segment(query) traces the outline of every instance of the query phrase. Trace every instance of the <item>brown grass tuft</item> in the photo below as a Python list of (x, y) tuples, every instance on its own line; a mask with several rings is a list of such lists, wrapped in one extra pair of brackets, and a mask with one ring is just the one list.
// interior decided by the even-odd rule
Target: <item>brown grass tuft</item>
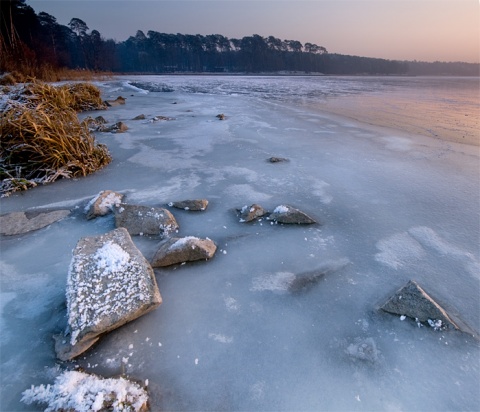
[(0, 117), (0, 177), (2, 181), (1, 190), (5, 196), (13, 191), (24, 189), (37, 184), (52, 182), (62, 177), (67, 178), (85, 176), (103, 167), (111, 161), (111, 157), (105, 145), (95, 143), (95, 138), (90, 132), (86, 123), (79, 121), (75, 110), (90, 110), (103, 106), (98, 89), (91, 85), (69, 85), (57, 87), (34, 81), (25, 86), (15, 101), (11, 100)]

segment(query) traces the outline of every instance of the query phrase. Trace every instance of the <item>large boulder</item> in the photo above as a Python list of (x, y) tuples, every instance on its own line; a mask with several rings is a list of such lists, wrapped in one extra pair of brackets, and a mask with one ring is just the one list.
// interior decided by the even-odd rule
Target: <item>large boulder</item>
[(204, 211), (207, 207), (209, 202), (205, 199), (197, 199), (193, 200), (187, 200), (172, 202), (169, 203), (168, 206), (191, 211)]
[(110, 190), (106, 190), (101, 192), (90, 201), (85, 208), (85, 211), (87, 219), (91, 219), (111, 213), (116, 206), (120, 205), (123, 199), (124, 195)]
[(126, 229), (120, 228), (103, 235), (81, 238), (74, 250), (68, 274), (66, 294), (68, 322), (67, 333), (55, 336), (57, 357), (62, 360), (69, 360), (81, 354), (96, 342), (101, 335), (119, 327), (151, 311), (160, 305), (162, 301), (151, 265), (134, 245)]
[(248, 205), (243, 206), (239, 211), (240, 215), (240, 222), (250, 222), (258, 218), (263, 216), (267, 213), (263, 208), (263, 207), (257, 204), (253, 204), (250, 206), (246, 206)]
[(125, 204), (119, 204), (114, 210), (116, 227), (125, 227), (131, 235), (160, 235), (165, 236), (179, 229), (179, 226), (174, 216), (167, 209)]
[(297, 209), (287, 205), (278, 205), (274, 210), (267, 219), (272, 220), (279, 223), (290, 224), (313, 224), (317, 222), (312, 218), (303, 212)]
[(44, 212), (14, 212), (6, 214), (0, 216), (0, 234), (5, 235), (16, 235), (25, 233), (43, 228), (53, 223), (63, 219), (69, 215), (71, 211), (62, 209), (63, 210), (59, 210)]
[(182, 238), (171, 238), (162, 243), (160, 247), (154, 256), (151, 263), (152, 267), (161, 267), (189, 261), (205, 260), (212, 258), (216, 250), (216, 245), (211, 239), (201, 239), (191, 236)]
[(454, 329), (460, 329), (456, 322), (449, 316), (445, 310), (414, 281), (411, 280), (390, 297), (380, 308), (384, 311), (390, 313), (409, 317), (419, 322), (427, 324), (436, 329), (443, 329), (447, 328)]

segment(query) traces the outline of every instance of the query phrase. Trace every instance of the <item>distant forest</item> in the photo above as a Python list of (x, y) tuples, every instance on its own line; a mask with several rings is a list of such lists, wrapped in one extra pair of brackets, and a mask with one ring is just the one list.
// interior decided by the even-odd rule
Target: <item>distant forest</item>
[(328, 53), (324, 47), (311, 43), (303, 44), (296, 40), (282, 40), (273, 36), (263, 37), (255, 34), (238, 39), (231, 39), (219, 34), (207, 35), (169, 34), (152, 31), (145, 33), (139, 30), (136, 34), (121, 42), (103, 38), (99, 30), (90, 30), (86, 23), (78, 18), (72, 18), (67, 26), (59, 24), (54, 16), (44, 12), (37, 13), (23, 0), (0, 0), (0, 72), (19, 70), (35, 72), (36, 68), (46, 65), (53, 68), (81, 69), (119, 73), (273, 73), (286, 72), (334, 74), (339, 75), (479, 75), (479, 64), (455, 62), (451, 63), (439, 62), (432, 63), (388, 60)]

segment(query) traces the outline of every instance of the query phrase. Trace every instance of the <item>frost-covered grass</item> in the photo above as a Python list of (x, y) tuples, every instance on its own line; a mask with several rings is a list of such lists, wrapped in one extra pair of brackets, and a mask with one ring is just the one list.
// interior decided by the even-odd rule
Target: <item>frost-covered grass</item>
[(134, 412), (147, 411), (148, 392), (137, 384), (123, 378), (116, 378), (103, 379), (94, 375), (76, 371), (66, 371), (57, 377), (54, 384), (34, 386), (22, 393), (22, 402), (28, 404), (37, 403), (46, 405), (45, 412), (62, 411), (74, 411), (78, 412), (89, 411), (115, 411)]
[(39, 184), (49, 183), (58, 179), (85, 176), (105, 166), (112, 160), (106, 146), (96, 143), (85, 122), (80, 122), (77, 116), (78, 111), (90, 110), (104, 108), (99, 91), (95, 86), (85, 83), (74, 84), (57, 87), (36, 80), (14, 90), (1, 98), (0, 136), (0, 179), (2, 179), (0, 190), (3, 196), (18, 190), (24, 190)]

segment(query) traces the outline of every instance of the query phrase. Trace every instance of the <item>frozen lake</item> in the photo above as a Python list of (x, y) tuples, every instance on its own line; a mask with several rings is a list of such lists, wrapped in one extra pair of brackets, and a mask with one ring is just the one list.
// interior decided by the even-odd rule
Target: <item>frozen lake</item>
[[(413, 134), (411, 127), (379, 128), (397, 121), (375, 122), (359, 104), (359, 119), (376, 125), (353, 121), (352, 102), (389, 101), (397, 117), (406, 112), (405, 124), (417, 124), (399, 102), (421, 90), (423, 96), (442, 96), (448, 136), (472, 132), (472, 122), (478, 122), (478, 79), (182, 76), (126, 76), (99, 83), (105, 98), (127, 97), (127, 105), (82, 115), (104, 116), (109, 123), (124, 121), (130, 129), (122, 134), (97, 133), (97, 140), (108, 145), (114, 160), (108, 167), (83, 179), (61, 181), (0, 200), (1, 212), (61, 207), (72, 208), (71, 217), (31, 234), (1, 238), (1, 392), (0, 411), (42, 410), (20, 403), (21, 392), (33, 385), (51, 383), (60, 370), (77, 365), (87, 371), (110, 377), (125, 373), (132, 378), (149, 381), (152, 410), (200, 411), (213, 410), (285, 411), (328, 410), (378, 410), (399, 411), (477, 410), (480, 403), (480, 348), (477, 339), (465, 333), (436, 331), (379, 311), (376, 307), (412, 278), (449, 310), (462, 318), (476, 334), (480, 333), (480, 247), (479, 147), (438, 138), (438, 133)], [(154, 270), (164, 303), (153, 312), (103, 337), (101, 342), (72, 363), (63, 364), (55, 359), (52, 335), (65, 329), (65, 284), (72, 250), (81, 237), (104, 233), (115, 228), (112, 216), (86, 221), (83, 206), (101, 190), (124, 192), (127, 203), (164, 207), (170, 201), (204, 198), (210, 201), (207, 211), (197, 213), (170, 209), (179, 223), (181, 236), (209, 237), (219, 246), (215, 257), (207, 262), (190, 263)], [(240, 223), (235, 209), (257, 203), (270, 210), (287, 203), (316, 218), (319, 224), (311, 226), (272, 225), (268, 222)], [(290, 276), (321, 268), (329, 273), (309, 288), (293, 292), (285, 287)], [(153, 256), (159, 239), (137, 236), (132, 239), (148, 260)], [(348, 102), (349, 118), (326, 113), (323, 109)], [(437, 128), (436, 117), (425, 112), (422, 121)], [(289, 162), (272, 164), (265, 160), (272, 156), (289, 158)], [(175, 118), (169, 121), (150, 121), (155, 115)], [(461, 125), (455, 123), (462, 116), (472, 118)], [(215, 117), (221, 112), (228, 118), (222, 122)], [(143, 113), (147, 120), (130, 120)], [(358, 350), (368, 348), (366, 359)]]

